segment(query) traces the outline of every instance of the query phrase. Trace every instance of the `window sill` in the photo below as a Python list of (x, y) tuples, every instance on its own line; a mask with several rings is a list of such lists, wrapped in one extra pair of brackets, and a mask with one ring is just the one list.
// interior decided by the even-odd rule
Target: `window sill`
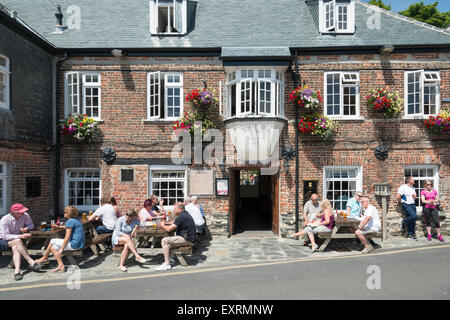
[(155, 123), (162, 123), (160, 124), (168, 123), (172, 123), (179, 119), (180, 118), (168, 119), (158, 119), (154, 118), (156, 119), (142, 119), (142, 121), (144, 124)]
[(345, 121), (365, 121), (365, 118), (359, 117), (339, 117), (324, 115), (326, 116), (330, 119), (332, 120)]
[(434, 114), (432, 115), (426, 115), (410, 116), (405, 116), (401, 119), (404, 120), (423, 120), (427, 119), (431, 116), (435, 116), (438, 114)]

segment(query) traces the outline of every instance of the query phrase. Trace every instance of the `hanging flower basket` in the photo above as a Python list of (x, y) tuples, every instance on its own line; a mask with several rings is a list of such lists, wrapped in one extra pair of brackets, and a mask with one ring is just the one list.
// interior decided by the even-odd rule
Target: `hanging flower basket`
[(59, 126), (61, 134), (65, 136), (70, 137), (78, 141), (86, 141), (90, 140), (99, 133), (98, 122), (92, 118), (89, 117), (85, 114), (79, 114), (75, 113), (68, 116), (60, 122)]
[(384, 89), (371, 89), (366, 97), (366, 105), (372, 110), (379, 113), (383, 113), (385, 118), (393, 118), (397, 117), (402, 110), (403, 102), (399, 95), (397, 91), (390, 92)]
[(313, 112), (316, 111), (319, 106), (322, 99), (318, 90), (313, 90), (307, 85), (300, 87), (300, 86), (292, 91), (289, 95), (289, 101), (292, 102), (300, 108), (304, 108), (305, 110), (309, 110)]
[(217, 101), (214, 97), (214, 91), (205, 88), (201, 89), (196, 88), (198, 89), (194, 89), (188, 93), (186, 97), (186, 101), (189, 102), (194, 109), (205, 111), (213, 107), (217, 102)]
[(443, 111), (436, 116), (429, 116), (429, 118), (424, 121), (425, 126), (428, 131), (432, 134), (442, 135), (446, 134), (450, 134), (450, 111)]
[(303, 117), (299, 119), (298, 129), (301, 135), (308, 136), (314, 136), (319, 137), (324, 140), (331, 138), (335, 129), (337, 128), (337, 122), (332, 120), (325, 116), (316, 113), (312, 114), (308, 114)]
[[(215, 128), (213, 123), (204, 113), (197, 111), (193, 112), (184, 112), (183, 117), (176, 121), (173, 128), (175, 132), (186, 131), (193, 135), (197, 130), (201, 130), (202, 136), (206, 130), (210, 129)], [(202, 125), (201, 127), (195, 124), (196, 121), (201, 121)]]

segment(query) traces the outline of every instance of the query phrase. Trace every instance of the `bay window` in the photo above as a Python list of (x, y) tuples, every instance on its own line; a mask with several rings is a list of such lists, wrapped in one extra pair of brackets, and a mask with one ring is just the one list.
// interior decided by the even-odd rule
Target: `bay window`
[(269, 116), (284, 116), (284, 75), (280, 72), (274, 69), (243, 69), (231, 72), (227, 74), (227, 80), (225, 84), (221, 83), (220, 112), (228, 118), (236, 116), (256, 115)]
[(415, 71), (405, 71), (405, 117), (426, 117), (430, 115), (435, 115), (439, 112), (440, 102), (440, 76), (439, 71), (430, 71), (419, 70)]

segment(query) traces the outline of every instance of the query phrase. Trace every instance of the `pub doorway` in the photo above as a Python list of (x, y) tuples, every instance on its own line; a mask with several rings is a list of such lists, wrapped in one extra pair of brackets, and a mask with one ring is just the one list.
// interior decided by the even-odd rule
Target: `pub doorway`
[(261, 175), (259, 169), (248, 169), (244, 170), (232, 170), (230, 194), (230, 235), (242, 234), (248, 232), (271, 231), (278, 236), (278, 174), (274, 175)]

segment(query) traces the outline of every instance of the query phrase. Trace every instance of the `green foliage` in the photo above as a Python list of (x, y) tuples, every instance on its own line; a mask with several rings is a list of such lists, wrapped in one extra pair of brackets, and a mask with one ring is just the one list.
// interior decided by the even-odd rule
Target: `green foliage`
[(428, 5), (424, 5), (423, 0), (422, 2), (410, 5), (408, 9), (403, 11), (399, 12), (399, 14), (415, 19), (419, 21), (424, 22), (437, 27), (444, 29), (448, 28), (450, 25), (450, 12), (440, 12), (437, 8), (438, 2)]
[(385, 5), (383, 1), (384, 0), (370, 0), (368, 3), (372, 5), (374, 5), (386, 10), (390, 11), (391, 9), (391, 5), (389, 4), (390, 5)]

